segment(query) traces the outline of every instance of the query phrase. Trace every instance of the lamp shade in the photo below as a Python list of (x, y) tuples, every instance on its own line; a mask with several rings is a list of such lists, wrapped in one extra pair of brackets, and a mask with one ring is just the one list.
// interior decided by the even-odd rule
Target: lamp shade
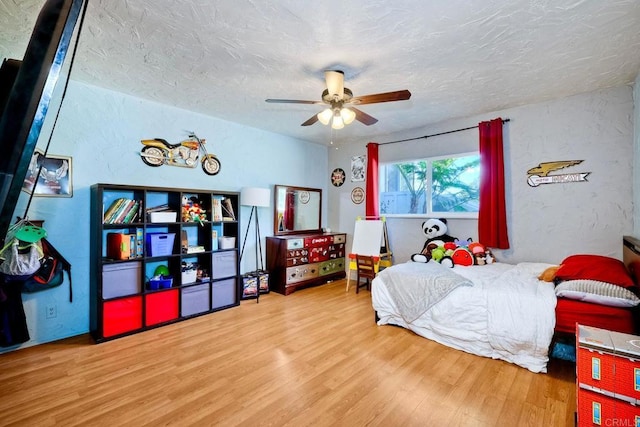
[(356, 116), (355, 112), (352, 110), (347, 108), (343, 108), (340, 110), (340, 114), (342, 118), (345, 125), (351, 124), (355, 118)]
[(333, 116), (333, 111), (328, 108), (317, 114), (317, 116), (320, 122), (324, 125), (328, 125), (330, 121)]
[(270, 206), (271, 193), (270, 189), (266, 188), (246, 187), (241, 189), (241, 205), (247, 206), (268, 207)]

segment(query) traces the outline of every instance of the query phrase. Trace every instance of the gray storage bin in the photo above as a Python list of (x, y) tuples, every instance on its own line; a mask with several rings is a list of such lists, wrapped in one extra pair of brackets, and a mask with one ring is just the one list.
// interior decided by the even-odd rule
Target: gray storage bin
[(211, 275), (212, 279), (228, 278), (228, 277), (237, 275), (236, 251), (227, 251), (223, 252), (219, 252), (212, 254), (212, 266)]
[(210, 304), (209, 287), (209, 283), (205, 283), (203, 284), (185, 287), (181, 289), (181, 316), (187, 316), (204, 312), (209, 310)]
[(236, 282), (236, 277), (215, 282), (212, 283), (212, 296), (211, 300), (212, 304), (212, 308), (217, 308), (234, 304), (236, 300), (236, 293), (237, 289)]
[(142, 284), (141, 271), (142, 267), (140, 262), (125, 262), (127, 263), (106, 264), (102, 266), (102, 295), (103, 299), (108, 299), (128, 295), (137, 294), (142, 291)]

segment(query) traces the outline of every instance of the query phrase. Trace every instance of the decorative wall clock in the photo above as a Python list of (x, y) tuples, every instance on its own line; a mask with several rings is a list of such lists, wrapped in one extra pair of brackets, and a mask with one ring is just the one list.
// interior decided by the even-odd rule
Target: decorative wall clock
[(334, 169), (331, 175), (331, 181), (333, 186), (338, 187), (342, 186), (343, 185), (345, 181), (346, 175), (344, 170), (340, 168), (335, 168), (337, 169)]
[(365, 191), (360, 187), (356, 187), (352, 190), (351, 195), (351, 199), (354, 204), (360, 204), (364, 201), (365, 197)]

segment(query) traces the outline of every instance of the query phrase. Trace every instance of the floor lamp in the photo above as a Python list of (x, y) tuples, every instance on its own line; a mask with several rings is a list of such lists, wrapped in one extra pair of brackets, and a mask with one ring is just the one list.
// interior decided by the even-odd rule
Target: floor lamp
[[(246, 206), (251, 206), (251, 211), (240, 255), (240, 260), (242, 260), (246, 243), (251, 225), (252, 219), (255, 218), (255, 237), (256, 241), (255, 252), (256, 259), (255, 257), (256, 266), (255, 271), (257, 274), (259, 270), (263, 270), (261, 236), (259, 227), (258, 210), (259, 207), (269, 207), (271, 196), (270, 189), (265, 188), (247, 187), (241, 188), (240, 201), (241, 205)], [(256, 289), (256, 298), (258, 298), (260, 293), (260, 287), (258, 282)]]

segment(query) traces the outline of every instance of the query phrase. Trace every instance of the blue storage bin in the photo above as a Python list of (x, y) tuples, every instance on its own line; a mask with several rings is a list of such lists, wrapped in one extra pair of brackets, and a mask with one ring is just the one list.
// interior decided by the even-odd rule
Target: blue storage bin
[(181, 289), (181, 316), (188, 316), (208, 311), (210, 308), (209, 283), (185, 287)]
[(172, 254), (174, 243), (175, 233), (149, 233), (146, 235), (147, 251), (148, 256), (167, 256)]
[(235, 278), (232, 278), (223, 280), (219, 281), (212, 282), (212, 299), (211, 297), (212, 308), (217, 308), (225, 306), (233, 305), (236, 301), (237, 283)]

